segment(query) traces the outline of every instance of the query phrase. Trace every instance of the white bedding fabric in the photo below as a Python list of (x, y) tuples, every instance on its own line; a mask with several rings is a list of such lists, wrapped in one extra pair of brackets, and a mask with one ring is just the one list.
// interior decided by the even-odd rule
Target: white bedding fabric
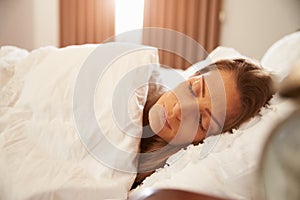
[(30, 53), (26, 50), (22, 49), (12, 46), (3, 46), (5, 47), (1, 47), (0, 56), (0, 89), (6, 84), (13, 75), (14, 73), (14, 67), (17, 62), (21, 60), (29, 54)]
[[(152, 188), (173, 188), (204, 193), (211, 194), (225, 198), (234, 199), (258, 199), (257, 176), (256, 172), (258, 167), (262, 148), (273, 127), (295, 110), (296, 106), (290, 100), (282, 99), (279, 96), (275, 95), (268, 106), (262, 109), (260, 114), (231, 134), (227, 133), (220, 136), (213, 136), (205, 139), (204, 143), (196, 146), (191, 145), (186, 149), (179, 152), (169, 159), (166, 166), (162, 169), (158, 169), (154, 174), (144, 180), (143, 184), (131, 193), (132, 194), (143, 189)], [(300, 59), (300, 31), (287, 36), (277, 42), (268, 50), (261, 63), (268, 70), (274, 72), (281, 81), (289, 72), (291, 66)], [(161, 69), (163, 77), (169, 77), (173, 73), (182, 73), (186, 78), (208, 64), (220, 59), (237, 58), (242, 57), (257, 63), (259, 62), (241, 54), (233, 48), (222, 47), (218, 47), (211, 52), (206, 60), (197, 63), (185, 71), (178, 70), (171, 72)], [(174, 86), (177, 84), (171, 80), (163, 78), (168, 85)], [(201, 153), (210, 150), (212, 151), (204, 158)], [(213, 149), (211, 150), (211, 145), (215, 145)]]
[(299, 63), (300, 59), (300, 31), (296, 31), (298, 32), (295, 32), (285, 36), (273, 44), (267, 51), (262, 58), (261, 62), (263, 66), (270, 69), (275, 73), (276, 73), (278, 77), (278, 81), (282, 81), (288, 74), (293, 66), (298, 61)]
[[(134, 178), (134, 174), (128, 174), (108, 169), (89, 155), (83, 147), (75, 132), (71, 121), (65, 122), (68, 117), (63, 114), (64, 102), (61, 98), (53, 105), (56, 109), (47, 109), (47, 97), (55, 98), (58, 91), (71, 91), (66, 85), (50, 88), (51, 85), (61, 81), (65, 82), (65, 75), (74, 75), (86, 56), (93, 50), (94, 46), (81, 46), (61, 49), (50, 47), (39, 49), (30, 53), (13, 47), (1, 48), (0, 76), (5, 77), (1, 82), (0, 91), (0, 199), (53, 199), (124, 199)], [(146, 179), (142, 185), (130, 193), (132, 194), (148, 187), (159, 188), (175, 188), (218, 195), (234, 199), (256, 199), (255, 178), (261, 151), (264, 141), (275, 124), (293, 111), (295, 107), (290, 101), (281, 99), (276, 95), (268, 107), (262, 109), (261, 114), (242, 126), (239, 130), (234, 130), (234, 134), (226, 134), (207, 138), (204, 143), (196, 146), (191, 145), (186, 149), (179, 152), (170, 158), (167, 165)], [(286, 46), (282, 48), (276, 45), (277, 50), (269, 50), (263, 61), (269, 69), (272, 68), (273, 59), (281, 59), (280, 70), (287, 69), (298, 56), (293, 56), (293, 60), (286, 59), (287, 52), (294, 51)], [(193, 67), (200, 68), (215, 59), (238, 57), (243, 56), (233, 49), (220, 47), (210, 54), (209, 60), (198, 63)], [(168, 71), (162, 69), (163, 78), (170, 89), (176, 85), (177, 81), (164, 78), (169, 76)], [(217, 142), (211, 153), (200, 159), (200, 152), (216, 141)], [(186, 71), (176, 70), (176, 73), (182, 74), (186, 77), (192, 74), (196, 68), (191, 68)], [(156, 52), (151, 52), (146, 61), (157, 62)], [(41, 67), (48, 67), (48, 71), (40, 70), (40, 76), (32, 76)], [(290, 46), (300, 46), (289, 42), (290, 38), (296, 41), (294, 36), (284, 38)], [(54, 76), (55, 69), (59, 71), (62, 76)], [(41, 97), (35, 90), (43, 88)], [(42, 116), (41, 111), (46, 111), (47, 116)], [(284, 50), (284, 55), (277, 51)], [(32, 84), (26, 86), (27, 81)], [(67, 92), (63, 94), (70, 97)], [(42, 85), (36, 85), (39, 81)], [(16, 56), (6, 56), (15, 54)]]
[[(233, 134), (227, 133), (220, 136), (212, 136), (206, 139), (203, 144), (197, 145), (190, 145), (186, 150), (182, 150), (169, 159), (168, 164), (163, 168), (158, 170), (149, 177), (144, 180), (143, 184), (131, 193), (138, 192), (142, 189), (151, 188), (165, 188), (180, 189), (214, 195), (230, 199), (258, 199), (256, 184), (256, 172), (259, 162), (262, 148), (271, 130), (279, 121), (283, 119), (295, 109), (295, 105), (291, 101), (283, 100), (277, 96), (271, 101), (271, 105), (261, 111), (261, 116), (256, 117), (248, 123), (243, 125), (240, 129), (233, 131)], [(210, 142), (215, 142), (216, 137), (219, 137), (216, 144), (211, 152), (204, 158), (200, 158), (200, 152), (209, 145)]]
[[(1, 83), (0, 94), (0, 199), (10, 200), (41, 199), (50, 199), (55, 200), (64, 199), (125, 199), (135, 177), (135, 173), (122, 172), (96, 160), (85, 148), (81, 141), (77, 132), (73, 117), (72, 106), (73, 91), (76, 78), (80, 68), (85, 60), (96, 47), (105, 48), (106, 54), (98, 56), (101, 63), (101, 56), (107, 57), (115, 52), (116, 48), (122, 48), (127, 45), (131, 48), (140, 48), (140, 51), (130, 52), (112, 63), (114, 79), (103, 78), (101, 84), (105, 84), (107, 89), (105, 95), (100, 95), (103, 102), (111, 102), (111, 96), (107, 91), (114, 90), (113, 86), (122, 78), (123, 73), (138, 66), (158, 62), (156, 48), (132, 47), (128, 44), (119, 44), (113, 43), (99, 46), (93, 45), (72, 46), (60, 49), (53, 47), (48, 47), (35, 50), (30, 53), (20, 49), (11, 47), (2, 47), (0, 53), (1, 57), (1, 72), (9, 72), (10, 77), (2, 73), (7, 79)], [(129, 152), (138, 152), (139, 140), (126, 136), (112, 127), (104, 127), (107, 134), (114, 135), (115, 145)], [(114, 123), (111, 108), (96, 101), (97, 109), (107, 111), (96, 116), (99, 121), (103, 120), (110, 125)], [(128, 104), (129, 108), (136, 114), (132, 120), (141, 125), (143, 105)], [(144, 79), (147, 83), (156, 67), (150, 67), (145, 71), (140, 71), (137, 75), (137, 79)], [(146, 98), (147, 94), (147, 86), (137, 90), (132, 96), (133, 100), (144, 101), (141, 97)], [(118, 161), (118, 154), (110, 160)], [(135, 163), (135, 160), (128, 160), (128, 163)], [(102, 92), (97, 90), (95, 96)], [(15, 60), (9, 59), (12, 54)]]

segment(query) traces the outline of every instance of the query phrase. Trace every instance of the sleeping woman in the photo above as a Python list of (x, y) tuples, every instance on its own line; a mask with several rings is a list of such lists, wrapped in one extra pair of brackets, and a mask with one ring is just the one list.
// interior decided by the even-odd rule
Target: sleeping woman
[(218, 61), (197, 72), (187, 80), (181, 83), (173, 90), (167, 91), (163, 91), (161, 86), (157, 85), (150, 85), (150, 90), (144, 110), (143, 121), (144, 130), (140, 145), (140, 149), (141, 153), (139, 157), (138, 173), (133, 188), (139, 184), (156, 169), (164, 166), (168, 158), (182, 148), (186, 147), (189, 144), (199, 144), (208, 136), (226, 132), (238, 127), (245, 122), (257, 114), (262, 107), (267, 104), (274, 92), (271, 76), (259, 66), (243, 59), (236, 59), (234, 60), (224, 60)]

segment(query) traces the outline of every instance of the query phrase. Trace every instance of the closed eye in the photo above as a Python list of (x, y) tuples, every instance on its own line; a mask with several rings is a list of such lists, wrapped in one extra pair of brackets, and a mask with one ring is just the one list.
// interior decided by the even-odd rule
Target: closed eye
[[(191, 81), (187, 82), (189, 83), (188, 87), (191, 94), (195, 97), (197, 97), (197, 95), (192, 88), (192, 83)], [(206, 130), (203, 125), (202, 118), (202, 114), (200, 114), (199, 125), (199, 126), (202, 131), (206, 131)], [(202, 91), (205, 92), (203, 88), (204, 86), (204, 84), (202, 84)], [(202, 83), (204, 83), (204, 79), (202, 79)]]
[(203, 75), (202, 80), (202, 96), (204, 99), (205, 95), (205, 80)]
[(206, 130), (203, 125), (202, 120), (202, 115), (200, 113), (199, 126), (202, 131), (206, 131)]
[(188, 87), (191, 94), (195, 97), (197, 97), (196, 93), (194, 92), (192, 88), (192, 84), (190, 80), (189, 82), (189, 86)]

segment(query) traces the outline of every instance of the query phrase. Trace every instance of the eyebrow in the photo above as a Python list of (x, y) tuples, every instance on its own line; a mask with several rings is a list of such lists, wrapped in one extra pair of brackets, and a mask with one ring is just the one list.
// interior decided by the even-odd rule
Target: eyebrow
[(202, 76), (202, 97), (205, 97), (205, 83), (204, 76)]
[(205, 110), (210, 116), (213, 120), (219, 127), (221, 130), (221, 126), (217, 119), (213, 116), (210, 110), (206, 108)]

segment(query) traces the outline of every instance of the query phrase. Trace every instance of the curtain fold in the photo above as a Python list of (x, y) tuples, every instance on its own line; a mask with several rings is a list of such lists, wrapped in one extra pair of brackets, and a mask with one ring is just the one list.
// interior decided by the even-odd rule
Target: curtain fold
[(106, 39), (113, 36), (115, 31), (114, 28), (115, 15), (114, 10), (114, 0), (60, 0), (60, 40), (60, 46), (63, 47), (68, 45), (72, 45), (90, 43), (100, 43)]
[[(167, 50), (178, 49), (193, 58), (192, 60), (197, 61), (205, 58), (208, 53), (218, 46), (219, 42), (220, 23), (219, 18), (219, 13), (221, 9), (222, 0), (144, 0), (144, 27), (158, 27), (167, 29), (177, 31), (191, 38), (200, 44), (206, 51), (199, 52), (197, 48), (191, 44), (187, 44), (185, 40), (181, 38), (175, 38), (170, 37), (169, 33), (162, 34), (158, 34), (154, 31), (148, 31), (143, 34), (143, 44), (156, 44), (156, 46), (163, 46), (168, 48), (159, 51), (161, 64), (175, 68), (185, 69), (191, 65), (182, 55), (177, 55)], [(68, 45), (72, 45), (90, 43), (100, 43), (113, 36), (115, 32), (114, 28), (115, 20), (114, 0), (60, 0), (60, 46), (63, 47)]]
[[(219, 14), (221, 7), (222, 0), (149, 0), (145, 0), (144, 17), (144, 27), (156, 27), (170, 29), (177, 31), (184, 34), (198, 42), (208, 53), (219, 45), (219, 34), (220, 28)], [(174, 38), (172, 38), (167, 35), (161, 35), (157, 36), (151, 32), (144, 35), (143, 39), (145, 43), (152, 44), (154, 41), (162, 44), (165, 46), (178, 49), (179, 47), (181, 51), (186, 51), (187, 54), (195, 58), (194, 60), (204, 59), (207, 54), (199, 51), (192, 46), (185, 44), (185, 41), (181, 39), (174, 41)], [(193, 64), (188, 62), (182, 57), (166, 51), (164, 50), (160, 50), (160, 61), (163, 65), (172, 67), (173, 68), (179, 68), (184, 69)]]

